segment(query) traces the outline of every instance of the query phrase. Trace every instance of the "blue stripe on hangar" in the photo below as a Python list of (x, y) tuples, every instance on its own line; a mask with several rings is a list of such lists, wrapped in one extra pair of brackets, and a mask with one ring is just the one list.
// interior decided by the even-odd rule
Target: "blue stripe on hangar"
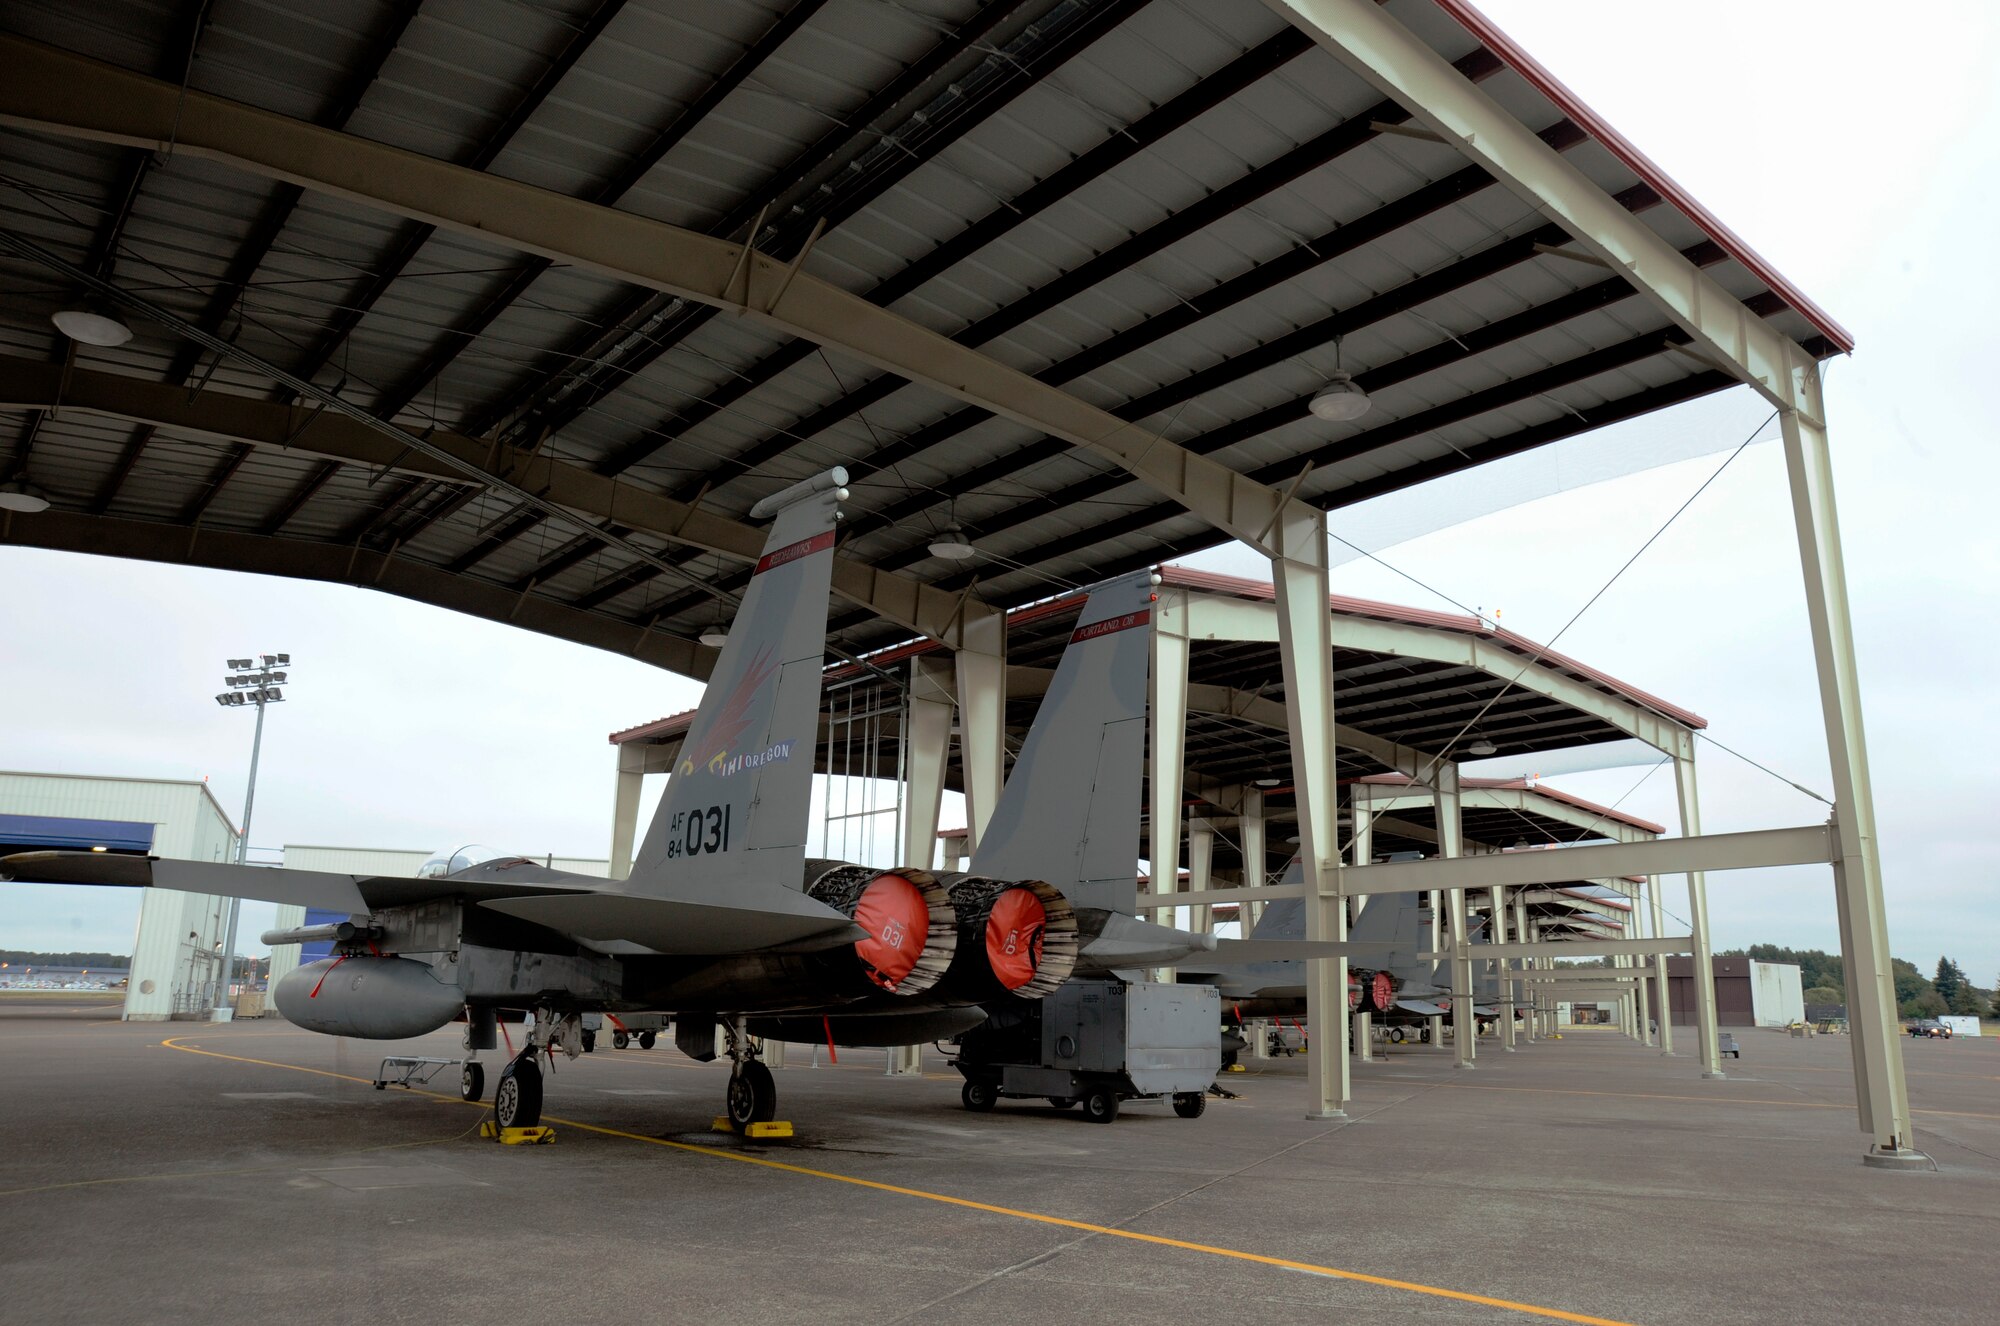
[(148, 822), (132, 822), (0, 813), (0, 852), (59, 849), (88, 850), (101, 847), (110, 852), (145, 853), (151, 851), (155, 825)]

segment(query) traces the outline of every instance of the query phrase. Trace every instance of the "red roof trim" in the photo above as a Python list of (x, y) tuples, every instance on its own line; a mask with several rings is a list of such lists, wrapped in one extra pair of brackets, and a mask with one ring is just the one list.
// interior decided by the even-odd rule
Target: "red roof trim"
[[(1658, 835), (1666, 833), (1664, 826), (1603, 806), (1543, 784), (1532, 784), (1525, 779), (1495, 779), (1463, 777), (1460, 782), (1460, 788), (1490, 790), (1522, 790)], [(1401, 772), (1364, 776), (1354, 781), (1364, 784), (1395, 786), (1410, 785), (1413, 781)]]
[(1855, 347), (1852, 335), (1590, 107), (1468, 0), (1434, 0), (1435, 4), (1523, 78), (1672, 205), (1679, 209), (1728, 253), (1833, 342), (1838, 351), (1849, 354)]
[[(1707, 719), (1560, 653), (1550, 651), (1534, 641), (1503, 628), (1495, 628), (1470, 615), (1425, 610), (1354, 597), (1335, 595), (1329, 600), (1334, 613), (1490, 637), (1507, 648), (1569, 672), (1696, 729), (1708, 727)], [(1164, 585), (1228, 594), (1266, 602), (1275, 596), (1271, 584), (1234, 576), (1169, 565), (1160, 568)]]
[[(1691, 728), (1707, 728), (1707, 719), (1503, 628), (1494, 628), (1470, 615), (1426, 610), (1357, 597), (1333, 595), (1329, 600), (1333, 613), (1491, 638), (1507, 649), (1531, 657), (1647, 707)], [(1273, 586), (1267, 582), (1175, 565), (1160, 565), (1161, 585), (1224, 594), (1255, 601), (1273, 600)], [(1076, 591), (1012, 610), (1007, 615), (1008, 627), (1079, 610), (1088, 591)], [(615, 745), (672, 735), (688, 727), (696, 711), (691, 710), (611, 734), (610, 743)], [(944, 648), (934, 640), (918, 639), (871, 656), (866, 661), (878, 667)], [(858, 674), (863, 668), (848, 664), (828, 671), (827, 679), (841, 679)]]

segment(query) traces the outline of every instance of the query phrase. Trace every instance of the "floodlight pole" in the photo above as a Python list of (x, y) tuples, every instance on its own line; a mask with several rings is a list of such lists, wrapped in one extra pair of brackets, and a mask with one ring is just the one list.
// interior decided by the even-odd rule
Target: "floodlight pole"
[[(255, 701), (257, 712), (247, 790), (236, 854), (236, 864), (246, 865), (266, 706), (278, 697), (271, 684), (278, 680), (288, 680), (283, 673), (274, 673), (274, 659), (284, 657), (289, 667), (289, 656), (263, 655), (261, 667), (239, 673), (241, 680), (253, 683), (250, 693)], [(229, 998), (229, 987), (235, 965), (235, 953), (240, 915), (241, 899), (232, 897), (229, 902), (223, 949), (222, 974), (217, 995), (214, 1021), (224, 1021), (234, 1014)]]

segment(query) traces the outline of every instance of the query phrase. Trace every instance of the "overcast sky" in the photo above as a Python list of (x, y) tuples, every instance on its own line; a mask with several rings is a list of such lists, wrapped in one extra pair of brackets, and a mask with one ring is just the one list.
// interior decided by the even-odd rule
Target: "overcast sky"
[[(1857, 353), (1830, 366), (1827, 393), (1885, 865), (1892, 948), (1927, 970), (1948, 953), (1981, 985), (2000, 975), (2000, 910), (1992, 888), (2000, 849), (1986, 777), (1971, 767), (2000, 735), (1989, 677), (2000, 539), (1988, 509), (1999, 491), (1988, 311), (2000, 280), (1989, 232), (1999, 206), (2000, 14), (1986, 4), (1926, 5), (1927, 23), (1882, 23), (1876, 5), (1684, 3), (1664, 12), (1573, 0), (1485, 0), (1488, 13), (1856, 335)], [(252, 842), (426, 848), (477, 840), (532, 853), (607, 855), (613, 758), (605, 734), (694, 704), (696, 685), (630, 660), (356, 589), (0, 548), (8, 627), (0, 635), (0, 769), (208, 780), (233, 817), (240, 811), (253, 718), (213, 704), (226, 656), (285, 649), (295, 657), (289, 701), (270, 715)], [(1559, 649), (1708, 717), (1714, 737), (1823, 796), (1831, 793), (1781, 452), (1770, 442), (1749, 447), (1561, 640)], [(1358, 562), (1335, 573), (1339, 590), (1418, 605), (1500, 608), (1506, 626), (1547, 641), (1720, 464), (1719, 454), (1532, 501), (1383, 551), (1398, 572)], [(1801, 869), (1710, 876), (1715, 943), (1837, 947), (1828, 873)], [(0, 891), (0, 947), (128, 949), (137, 905), (128, 895), (13, 886)], [(1702, 748), (1703, 827), (1711, 832), (1822, 821), (1827, 807), (1713, 746)], [(1636, 768), (1558, 777), (1556, 786), (1674, 825), (1671, 771)], [(1757, 429), (1769, 410), (1743, 390), (1645, 422), (1726, 449)], [(1225, 551), (1205, 563), (1256, 574), (1254, 564)], [(1685, 893), (1669, 886), (1668, 909), (1685, 917)]]

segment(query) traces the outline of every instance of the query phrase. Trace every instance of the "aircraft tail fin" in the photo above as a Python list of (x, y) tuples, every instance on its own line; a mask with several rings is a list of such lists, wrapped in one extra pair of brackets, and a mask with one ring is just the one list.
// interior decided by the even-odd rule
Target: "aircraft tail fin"
[(743, 598), (657, 812), (641, 844), (626, 892), (657, 897), (740, 905), (745, 891), (769, 891), (781, 883), (795, 893), (803, 887), (805, 848), (818, 721), (835, 530), (847, 472), (837, 467), (759, 501), (751, 518), (775, 517), (767, 543)]
[(1001, 879), (1039, 879), (1056, 886), (1073, 904), (1131, 915), (1136, 907), (1136, 873), (1144, 767), (1145, 723), (1154, 595), (1150, 571), (1109, 580), (1091, 593), (973, 858), (972, 874)]

